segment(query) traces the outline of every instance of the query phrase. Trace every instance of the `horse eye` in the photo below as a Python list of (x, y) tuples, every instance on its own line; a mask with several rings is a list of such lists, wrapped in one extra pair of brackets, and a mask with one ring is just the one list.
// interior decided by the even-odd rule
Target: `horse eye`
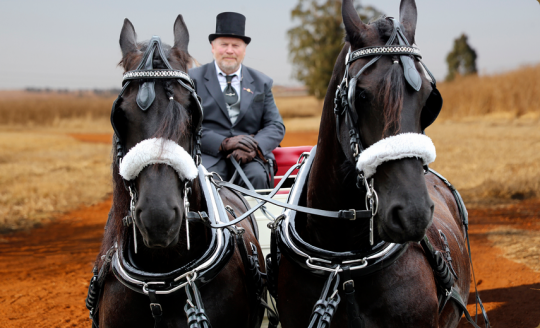
[(363, 90), (357, 95), (363, 99), (366, 99), (366, 92), (367, 91)]

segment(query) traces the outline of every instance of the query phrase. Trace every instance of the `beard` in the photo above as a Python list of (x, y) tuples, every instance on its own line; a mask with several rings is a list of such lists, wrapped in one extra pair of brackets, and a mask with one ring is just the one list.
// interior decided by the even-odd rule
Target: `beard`
[(214, 58), (218, 64), (218, 65), (222, 70), (227, 71), (231, 73), (237, 71), (240, 66), (241, 63), (237, 61), (225, 60), (221, 59), (221, 60)]

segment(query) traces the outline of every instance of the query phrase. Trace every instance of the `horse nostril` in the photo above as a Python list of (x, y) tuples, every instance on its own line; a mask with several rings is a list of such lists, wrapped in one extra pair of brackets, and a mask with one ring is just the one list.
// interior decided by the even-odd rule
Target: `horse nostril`
[(401, 213), (403, 208), (400, 206), (394, 206), (391, 211), (391, 221), (394, 226), (396, 226), (393, 228), (400, 231), (404, 231), (402, 214)]

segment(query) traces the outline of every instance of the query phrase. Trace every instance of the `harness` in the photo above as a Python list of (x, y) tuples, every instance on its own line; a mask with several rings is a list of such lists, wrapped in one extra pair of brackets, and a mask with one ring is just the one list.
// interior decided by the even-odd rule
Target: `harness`
[[(111, 269), (117, 280), (132, 291), (149, 296), (151, 314), (155, 322), (155, 328), (168, 328), (168, 322), (164, 319), (160, 298), (164, 295), (172, 294), (184, 290), (188, 299), (184, 308), (189, 328), (211, 328), (210, 321), (206, 315), (199, 288), (212, 280), (228, 263), (238, 245), (248, 280), (248, 289), (253, 298), (261, 299), (264, 293), (263, 282), (260, 276), (258, 257), (255, 245), (250, 245), (252, 256), (248, 252), (243, 237), (244, 229), (231, 225), (214, 229), (212, 227), (228, 222), (228, 211), (225, 207), (213, 181), (213, 174), (208, 173), (201, 163), (201, 129), (203, 117), (203, 109), (193, 82), (187, 73), (172, 68), (163, 51), (160, 38), (155, 35), (150, 41), (140, 64), (136, 70), (125, 72), (123, 79), (123, 87), (112, 108), (111, 121), (115, 136), (119, 172), (123, 178), (125, 188), (130, 192), (131, 200), (128, 215), (123, 219), (124, 227), (133, 226), (133, 237), (112, 246), (102, 258), (103, 262), (99, 271), (97, 264), (94, 268), (86, 302), (93, 328), (99, 328), (99, 303), (106, 276)], [(210, 227), (210, 243), (201, 257), (181, 267), (166, 273), (146, 272), (132, 263), (133, 253), (137, 253), (136, 226), (133, 216), (138, 194), (133, 181), (145, 166), (154, 163), (167, 164), (174, 168), (185, 183), (184, 198), (186, 228), (189, 251), (189, 223), (203, 223)], [(140, 81), (136, 101), (140, 109), (146, 112), (155, 100), (155, 80), (174, 80), (189, 92), (195, 106), (192, 112), (192, 136), (189, 153), (172, 140), (146, 139), (134, 147), (126, 154), (124, 120), (124, 115), (120, 107), (125, 91), (132, 81)], [(191, 192), (191, 181), (196, 177), (199, 181), (208, 212), (200, 211), (190, 211), (188, 198)], [(168, 69), (153, 69), (154, 53), (156, 52)], [(175, 100), (170, 96), (170, 103)]]

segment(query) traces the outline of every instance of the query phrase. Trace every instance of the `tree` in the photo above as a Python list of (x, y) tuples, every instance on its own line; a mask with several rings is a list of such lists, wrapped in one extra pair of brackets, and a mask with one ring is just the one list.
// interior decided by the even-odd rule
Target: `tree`
[[(341, 8), (342, 4), (340, 0), (327, 0), (323, 3), (319, 0), (299, 0), (297, 6), (292, 10), (291, 15), (292, 20), (299, 20), (299, 25), (288, 30), (290, 58), (293, 64), (293, 77), (305, 84), (309, 94), (321, 99), (325, 96), (329, 82), (331, 78), (335, 62), (344, 44), (344, 28), (342, 22)], [(365, 22), (382, 15), (379, 11), (372, 7), (364, 7), (360, 5), (356, 5), (361, 18)]]
[(447, 56), (446, 60), (448, 65), (448, 74), (446, 78), (447, 81), (451, 81), (458, 75), (464, 75), (475, 74), (477, 73), (476, 62), (477, 56), (476, 52), (468, 43), (468, 38), (464, 33), (460, 37), (454, 40), (454, 46), (451, 52)]

